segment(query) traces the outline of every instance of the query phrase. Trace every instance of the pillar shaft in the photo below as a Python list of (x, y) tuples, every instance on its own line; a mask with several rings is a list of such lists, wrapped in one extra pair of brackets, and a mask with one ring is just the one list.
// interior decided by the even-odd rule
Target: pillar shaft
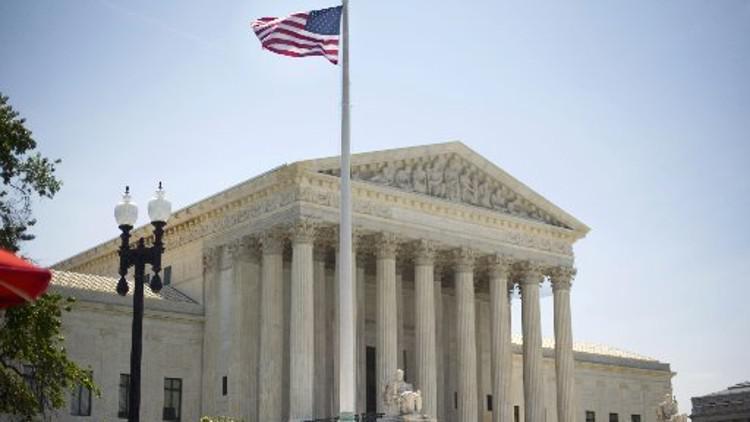
[(328, 338), (330, 334), (329, 326), (328, 301), (329, 291), (327, 287), (325, 254), (321, 245), (315, 245), (314, 252), (313, 270), (314, 274), (314, 318), (315, 334), (314, 338), (315, 350), (315, 396), (314, 411), (315, 417), (319, 419), (330, 416), (330, 387), (328, 383), (330, 366), (329, 361), (329, 342)]
[(437, 413), (435, 416), (438, 420), (443, 421), (447, 420), (446, 409), (447, 379), (445, 375), (446, 369), (444, 355), (445, 348), (444, 346), (445, 336), (443, 313), (442, 280), (442, 271), (436, 269), (434, 275), (434, 289), (435, 311), (436, 319), (435, 323), (436, 361), (436, 387)]
[(314, 353), (315, 349), (314, 336), (314, 308), (313, 245), (314, 229), (310, 224), (301, 223), (293, 229), (292, 251), (291, 298), (290, 323), (290, 421), (300, 421), (313, 418), (313, 413)]
[(205, 320), (205, 333), (203, 343), (203, 356), (202, 387), (202, 412), (209, 414), (214, 413), (216, 400), (216, 358), (218, 346), (215, 340), (218, 336), (219, 326), (217, 300), (218, 270), (221, 248), (213, 248), (204, 251), (203, 260), (203, 300), (206, 311)]
[(523, 352), (523, 376), (525, 421), (532, 422), (545, 422), (544, 389), (541, 325), (540, 318), (540, 305), (539, 286), (543, 278), (539, 269), (532, 265), (526, 265), (521, 280), (522, 310)]
[(458, 383), (458, 422), (476, 422), (478, 417), (477, 384), (477, 367), (474, 282), (473, 271), (474, 259), (473, 254), (468, 249), (463, 249), (457, 252), (457, 264), (455, 268), (455, 278), (458, 366), (457, 371)]
[(492, 422), (509, 422), (513, 421), (511, 390), (512, 368), (512, 353), (510, 315), (510, 304), (508, 298), (508, 264), (501, 258), (495, 258), (491, 264), (490, 273), (491, 341), (493, 411)]
[(259, 392), (258, 420), (265, 421), (282, 421), (282, 415), (283, 345), (283, 298), (282, 294), (283, 258), (283, 244), (281, 238), (274, 233), (266, 233), (262, 239), (262, 271), (261, 282), (262, 286), (261, 315), (261, 332), (258, 388)]
[(570, 301), (570, 294), (571, 280), (575, 270), (571, 268), (559, 268), (552, 276), (553, 285), (555, 348), (555, 356), (558, 422), (575, 422), (574, 383), (574, 360), (572, 344), (572, 335)]
[(435, 325), (434, 268), (434, 247), (426, 242), (420, 242), (417, 248), (415, 259), (415, 319), (416, 341), (416, 367), (417, 371), (416, 388), (421, 390), (423, 405), (423, 413), (432, 417), (437, 417), (437, 395)]
[(388, 412), (392, 414), (395, 409), (387, 409), (383, 401), (383, 392), (387, 383), (395, 376), (398, 362), (397, 341), (397, 310), (396, 287), (396, 261), (395, 257), (396, 243), (395, 238), (388, 236), (381, 236), (378, 243), (376, 252), (377, 302), (377, 334), (376, 357), (377, 379), (377, 412)]
[(357, 413), (365, 413), (366, 409), (366, 334), (365, 330), (366, 326), (366, 308), (365, 310), (366, 299), (365, 260), (361, 253), (356, 255), (356, 283), (357, 305), (356, 309), (357, 321), (357, 347), (356, 351), (357, 365)]
[(248, 421), (255, 416), (257, 411), (257, 369), (259, 348), (257, 340), (259, 327), (260, 259), (257, 242), (248, 238), (244, 238), (235, 242), (231, 247), (233, 262), (233, 273), (234, 283), (233, 304), (234, 314), (232, 330), (232, 339), (231, 360), (229, 372), (230, 389), (229, 393), (230, 413)]

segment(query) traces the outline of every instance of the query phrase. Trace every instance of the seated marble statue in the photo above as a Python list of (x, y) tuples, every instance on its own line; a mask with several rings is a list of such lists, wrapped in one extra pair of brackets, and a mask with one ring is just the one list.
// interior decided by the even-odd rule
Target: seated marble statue
[(404, 381), (404, 370), (398, 369), (393, 380), (386, 385), (384, 393), (384, 401), (391, 414), (388, 416), (403, 415), (417, 415), (421, 414), (422, 408), (422, 400), (420, 391), (413, 391), (413, 386)]
[(664, 401), (659, 404), (656, 411), (657, 415), (657, 422), (687, 422), (687, 415), (683, 414), (678, 414), (678, 404), (674, 396), (670, 394), (666, 394)]

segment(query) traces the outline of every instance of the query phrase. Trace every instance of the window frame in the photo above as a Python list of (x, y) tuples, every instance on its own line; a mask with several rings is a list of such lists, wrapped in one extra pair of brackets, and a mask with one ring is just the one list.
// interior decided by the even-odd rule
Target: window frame
[[(120, 373), (118, 388), (118, 408), (117, 417), (120, 419), (129, 419), (130, 399), (130, 381), (131, 379), (130, 374)], [(125, 390), (124, 401), (124, 410), (121, 409), (123, 403), (122, 398), (123, 400), (122, 392), (123, 388)]]
[[(591, 410), (585, 410), (585, 419), (584, 417), (585, 422), (595, 422), (596, 420), (596, 412)], [(589, 416), (591, 416), (590, 420), (589, 417)]]
[[(164, 396), (162, 416), (162, 421), (176, 422), (180, 422), (182, 414), (181, 410), (182, 402), (182, 387), (183, 383), (182, 378), (164, 377)], [(167, 418), (167, 409), (175, 409), (175, 418)], [(166, 406), (170, 403), (172, 406), (168, 407)], [(177, 402), (175, 407), (175, 396)]]
[[(70, 416), (91, 416), (92, 410), (91, 390), (81, 384), (77, 384), (74, 388), (71, 394), (70, 405)], [(85, 409), (82, 409), (82, 405), (84, 397), (87, 405)], [(93, 371), (87, 371), (89, 376), (93, 378)]]
[(163, 268), (163, 285), (166, 286), (171, 285), (172, 271), (172, 265), (168, 265)]

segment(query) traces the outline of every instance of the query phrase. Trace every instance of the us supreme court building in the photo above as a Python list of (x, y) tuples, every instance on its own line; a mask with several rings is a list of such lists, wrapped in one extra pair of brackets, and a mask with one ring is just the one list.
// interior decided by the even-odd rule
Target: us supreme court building
[[(458, 141), (353, 155), (352, 160), (356, 322), (357, 412), (384, 411), (383, 389), (400, 367), (422, 396), (424, 413), (440, 421), (567, 422), (654, 422), (658, 403), (672, 390), (670, 364), (607, 346), (574, 341), (569, 297), (576, 292), (574, 245), (590, 228)], [(146, 289), (141, 418), (148, 421), (197, 421), (201, 415), (225, 415), (249, 421), (302, 421), (338, 416), (337, 230), (339, 218), (339, 157), (285, 164), (174, 213), (166, 228), (164, 287), (158, 295)], [(78, 388), (56, 416), (56, 421), (122, 420), (127, 414), (132, 296), (120, 297), (115, 293), (119, 239), (110, 240), (55, 265), (52, 290), (78, 297), (75, 310), (63, 319), (69, 357), (90, 370), (101, 389), (101, 398)], [(542, 339), (540, 306), (554, 307), (554, 338)], [(511, 334), (511, 307), (521, 307), (522, 333)], [(151, 227), (136, 228), (133, 238), (151, 237)], [(550, 290), (552, 298), (539, 298)]]

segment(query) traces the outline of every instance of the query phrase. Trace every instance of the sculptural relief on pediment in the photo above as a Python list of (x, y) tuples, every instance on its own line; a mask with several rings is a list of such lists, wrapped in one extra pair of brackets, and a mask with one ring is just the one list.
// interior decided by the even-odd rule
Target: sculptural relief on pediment
[[(452, 201), (480, 207), (561, 227), (567, 227), (562, 222), (521, 196), (464, 159), (455, 154), (422, 158), (352, 166), (352, 179), (389, 186), (405, 191), (414, 192)], [(320, 171), (326, 174), (339, 176), (340, 169)]]

